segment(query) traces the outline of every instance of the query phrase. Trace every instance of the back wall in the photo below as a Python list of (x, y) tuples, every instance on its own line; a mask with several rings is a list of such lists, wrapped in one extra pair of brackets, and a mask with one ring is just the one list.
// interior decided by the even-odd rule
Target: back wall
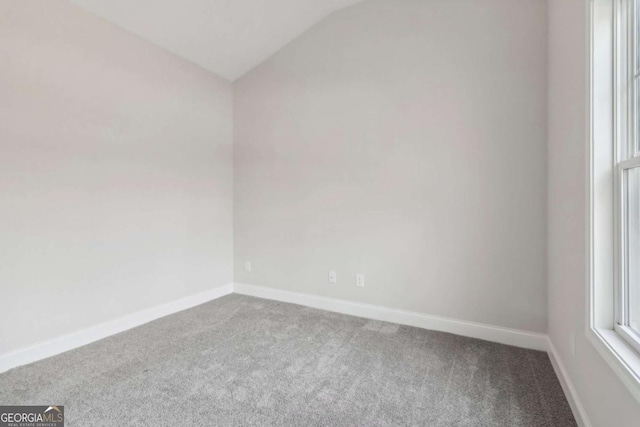
[[(235, 281), (368, 303), (537, 332), (546, 332), (546, 113), (547, 39), (546, 0), (406, 0), (400, 1), (370, 0), (333, 14), (234, 84), (234, 173)], [(365, 288), (354, 287), (355, 273), (365, 273)], [(327, 271), (336, 269), (338, 284), (327, 284)], [(245, 260), (252, 262), (252, 272), (244, 271)]]

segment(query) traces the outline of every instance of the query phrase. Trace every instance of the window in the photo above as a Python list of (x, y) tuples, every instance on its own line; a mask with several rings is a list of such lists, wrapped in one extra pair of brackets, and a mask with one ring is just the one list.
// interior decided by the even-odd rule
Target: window
[(619, 91), (616, 95), (618, 129), (615, 184), (616, 188), (614, 200), (616, 213), (615, 234), (618, 251), (615, 257), (618, 270), (615, 277), (617, 301), (615, 330), (632, 346), (640, 352), (640, 127), (640, 54), (638, 53), (640, 28), (640, 0), (622, 0), (619, 4), (618, 40), (615, 64)]
[(640, 402), (640, 0), (591, 0), (589, 27), (589, 131), (590, 139), (589, 162), (589, 271), (589, 307), (586, 336)]

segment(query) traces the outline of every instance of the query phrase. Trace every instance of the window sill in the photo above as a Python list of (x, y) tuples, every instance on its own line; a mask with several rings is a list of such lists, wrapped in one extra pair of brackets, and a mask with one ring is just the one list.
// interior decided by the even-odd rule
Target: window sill
[(626, 386), (635, 398), (640, 402), (640, 354), (634, 349), (621, 337), (614, 330), (608, 329), (594, 329), (587, 330), (587, 336), (596, 349)]

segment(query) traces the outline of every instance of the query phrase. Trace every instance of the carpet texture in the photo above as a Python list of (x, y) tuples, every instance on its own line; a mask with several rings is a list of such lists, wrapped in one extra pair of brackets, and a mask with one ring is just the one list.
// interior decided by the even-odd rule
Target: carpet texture
[(547, 354), (434, 331), (353, 317), (299, 306), (238, 295), (230, 295), (63, 354), (0, 374), (0, 405), (65, 405), (66, 426), (515, 426), (576, 426)]

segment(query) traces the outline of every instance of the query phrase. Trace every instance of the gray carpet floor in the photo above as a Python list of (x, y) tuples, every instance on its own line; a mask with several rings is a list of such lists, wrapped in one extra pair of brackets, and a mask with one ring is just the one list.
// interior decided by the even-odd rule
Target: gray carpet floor
[(0, 374), (0, 404), (65, 405), (66, 426), (543, 426), (576, 426), (547, 354), (449, 334), (354, 317), (234, 294), (150, 323), (69, 352)]

